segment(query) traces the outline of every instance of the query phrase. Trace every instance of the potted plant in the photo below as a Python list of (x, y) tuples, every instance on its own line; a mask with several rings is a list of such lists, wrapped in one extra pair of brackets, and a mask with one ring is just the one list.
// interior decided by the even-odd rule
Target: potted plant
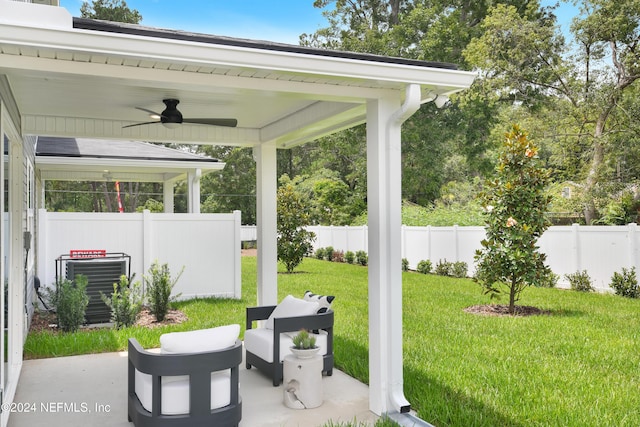
[(316, 345), (316, 337), (312, 335), (305, 329), (301, 329), (297, 335), (292, 338), (293, 344), (291, 348), (292, 353), (298, 357), (304, 359), (313, 357), (317, 353), (319, 349)]

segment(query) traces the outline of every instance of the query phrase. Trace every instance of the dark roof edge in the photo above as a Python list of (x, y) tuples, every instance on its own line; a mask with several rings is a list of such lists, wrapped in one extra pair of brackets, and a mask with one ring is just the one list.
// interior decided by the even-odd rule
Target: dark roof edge
[(75, 158), (87, 158), (110, 159), (119, 159), (142, 160), (165, 162), (181, 162), (188, 163), (192, 162), (205, 163), (220, 163), (219, 159), (211, 158), (194, 159), (186, 158), (162, 158), (147, 156), (129, 156), (107, 155), (83, 154), (77, 154), (45, 153), (36, 153), (36, 157), (52, 157)]
[(73, 17), (73, 27), (79, 29), (126, 34), (186, 41), (221, 45), (274, 51), (295, 53), (319, 56), (388, 63), (416, 66), (457, 70), (457, 65), (448, 63), (424, 61), (403, 58), (361, 53), (323, 49), (280, 43), (236, 38), (183, 31), (157, 28), (138, 25), (84, 18)]

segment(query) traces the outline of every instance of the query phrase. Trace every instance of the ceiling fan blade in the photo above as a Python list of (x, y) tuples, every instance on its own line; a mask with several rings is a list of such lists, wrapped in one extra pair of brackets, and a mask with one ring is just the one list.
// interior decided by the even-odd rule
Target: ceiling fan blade
[(157, 116), (158, 118), (161, 117), (161, 114), (145, 108), (139, 107), (134, 107), (137, 109), (148, 113), (151, 115)]
[(126, 128), (138, 126), (150, 124), (162, 123), (158, 121), (153, 121), (151, 122), (147, 122), (139, 123), (128, 125), (122, 127), (123, 129)]
[(210, 125), (228, 127), (237, 127), (237, 120), (230, 118), (193, 118), (184, 118), (182, 123), (188, 123)]

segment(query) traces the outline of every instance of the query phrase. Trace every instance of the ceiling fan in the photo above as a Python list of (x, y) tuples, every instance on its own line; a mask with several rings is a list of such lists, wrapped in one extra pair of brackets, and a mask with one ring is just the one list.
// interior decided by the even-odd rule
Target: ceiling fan
[(160, 123), (169, 128), (175, 128), (184, 123), (189, 123), (228, 127), (237, 127), (237, 120), (230, 118), (183, 118), (182, 113), (176, 108), (180, 101), (176, 99), (164, 99), (163, 102), (166, 106), (165, 110), (160, 113), (155, 112), (151, 110), (140, 107), (134, 107), (137, 109), (149, 113), (150, 117), (157, 120), (154, 121), (146, 122), (123, 126), (125, 128), (150, 124)]

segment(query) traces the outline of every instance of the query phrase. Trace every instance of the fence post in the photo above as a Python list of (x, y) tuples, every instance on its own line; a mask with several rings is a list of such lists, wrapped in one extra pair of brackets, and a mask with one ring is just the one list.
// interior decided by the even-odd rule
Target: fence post
[[(142, 215), (142, 239), (143, 263), (142, 267), (143, 277), (141, 278), (143, 285), (143, 295), (146, 291), (146, 284), (144, 278), (144, 274), (147, 272), (151, 265), (153, 256), (152, 251), (153, 246), (152, 243), (152, 218), (150, 210), (144, 209)], [(167, 213), (166, 215), (173, 215)]]
[(454, 262), (459, 262), (459, 243), (458, 230), (458, 226), (457, 224), (453, 226), (454, 242), (455, 259)]
[(431, 249), (432, 231), (432, 227), (433, 226), (429, 225), (426, 227), (427, 237), (426, 241), (427, 249), (427, 256), (426, 260), (431, 260)]
[(637, 257), (636, 250), (637, 252), (636, 237), (637, 225), (638, 224), (634, 223), (627, 224), (629, 247), (628, 245), (629, 253), (629, 267), (637, 268)]
[(401, 258), (403, 258), (403, 259), (407, 257), (406, 252), (407, 254), (406, 248), (406, 244), (407, 240), (406, 235), (406, 226), (403, 224), (401, 227)]
[(234, 228), (234, 264), (235, 262), (234, 271), (234, 297), (240, 300), (241, 296), (241, 226), (241, 210), (233, 210)]
[(581, 271), (581, 254), (579, 238), (579, 234), (580, 230), (579, 228), (579, 224), (575, 223), (572, 226), (573, 241), (574, 263), (574, 272), (578, 272)]
[[(38, 209), (37, 226), (38, 236), (37, 240), (37, 250), (36, 254), (37, 264), (37, 271), (36, 275), (40, 278), (50, 277), (47, 274), (51, 264), (49, 256), (47, 252), (48, 234), (49, 229), (48, 224), (48, 214), (46, 209)], [(4, 245), (5, 244), (4, 237), (1, 238), (4, 240), (0, 243)], [(46, 283), (40, 283), (44, 286), (49, 285)]]

